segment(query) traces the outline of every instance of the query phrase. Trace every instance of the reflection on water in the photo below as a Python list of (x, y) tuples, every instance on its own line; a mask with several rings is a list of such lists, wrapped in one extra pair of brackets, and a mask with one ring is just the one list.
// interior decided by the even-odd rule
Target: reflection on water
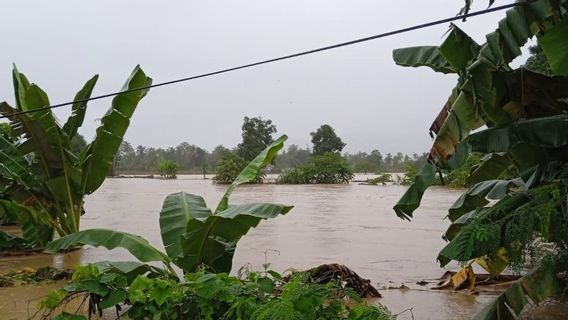
[[(342, 262), (363, 276), (382, 284), (392, 282), (396, 284), (405, 283), (413, 288), (417, 280), (438, 278), (443, 272), (434, 260), (444, 243), (441, 236), (448, 224), (443, 219), (446, 209), (459, 196), (460, 192), (441, 188), (431, 188), (412, 222), (401, 220), (394, 214), (392, 207), (406, 188), (399, 186), (328, 185), (244, 185), (233, 193), (232, 203), (257, 202), (274, 202), (295, 205), (294, 209), (285, 216), (263, 222), (242, 239), (238, 246), (234, 262), (235, 270), (248, 262), (258, 269), (265, 260), (265, 250), (278, 250), (269, 253), (268, 260), (274, 269), (282, 271), (289, 268), (303, 269), (325, 263)], [(157, 247), (162, 248), (158, 220), (163, 199), (170, 193), (181, 191), (203, 195), (210, 207), (214, 207), (224, 192), (226, 186), (218, 186), (196, 176), (182, 176), (181, 179), (168, 181), (156, 179), (108, 179), (98, 192), (87, 199), (85, 216), (82, 221), (82, 228), (106, 228), (140, 234)], [(379, 301), (395, 312), (413, 307), (416, 319), (469, 319), (490, 297), (475, 297), (459, 294), (435, 293), (412, 290), (408, 291), (386, 290)], [(101, 260), (128, 260), (133, 258), (124, 250), (108, 251), (104, 249), (86, 248), (64, 255), (42, 255), (0, 259), (0, 272), (30, 266), (37, 267), (51, 265), (60, 267)], [(0, 289), (0, 319), (4, 310), (8, 310), (9, 299), (15, 299), (13, 289)]]

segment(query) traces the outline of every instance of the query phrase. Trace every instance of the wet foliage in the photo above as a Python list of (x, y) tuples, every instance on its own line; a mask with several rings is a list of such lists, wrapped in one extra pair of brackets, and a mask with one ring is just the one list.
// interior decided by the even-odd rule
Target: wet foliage
[[(125, 317), (133, 319), (236, 319), (255, 319), (259, 320), (280, 319), (354, 319), (384, 320), (396, 318), (389, 311), (380, 305), (371, 305), (364, 302), (356, 292), (343, 286), (340, 281), (317, 282), (312, 279), (309, 273), (296, 273), (286, 278), (272, 270), (266, 269), (261, 272), (243, 272), (240, 277), (229, 276), (225, 273), (208, 273), (202, 270), (194, 273), (188, 273), (181, 279), (155, 274), (134, 268), (129, 268), (124, 264), (122, 268), (109, 268), (102, 265), (89, 265), (77, 268), (73, 276), (72, 282), (63, 288), (53, 292), (43, 302), (42, 318), (49, 319), (53, 317), (56, 309), (63, 306), (74, 298), (87, 299), (82, 315), (101, 315), (106, 311), (114, 309), (119, 318)], [(69, 317), (68, 313), (60, 316)]]
[[(458, 82), (430, 128), (434, 140), (428, 162), (416, 176), (415, 180), (394, 208), (399, 217), (410, 220), (426, 189), (435, 182), (436, 173), (446, 170), (453, 170), (450, 176), (456, 184), (470, 187), (449, 209), (447, 214), (451, 224), (443, 237), (449, 242), (439, 253), (438, 260), (443, 267), (453, 260), (466, 266), (457, 274), (464, 274), (464, 279), (474, 279), (471, 263), (476, 263), (496, 277), (508, 267), (517, 273), (527, 267), (531, 269), (492, 303), (479, 313), (476, 319), (515, 319), (530, 302), (539, 303), (547, 297), (559, 295), (566, 290), (566, 284), (559, 276), (567, 271), (568, 197), (568, 118), (565, 114), (568, 110), (568, 43), (566, 35), (568, 28), (568, 0), (540, 0), (521, 4), (507, 11), (505, 18), (500, 21), (497, 29), (486, 36), (486, 43), (480, 45), (454, 24), (442, 45), (404, 48), (395, 50), (393, 56), (398, 65), (414, 67), (426, 66), (438, 72), (458, 74)], [(535, 36), (541, 49), (532, 50), (537, 56), (528, 62), (527, 66), (515, 69), (508, 64), (522, 54), (521, 48)], [(467, 1), (466, 12), (471, 1)]]

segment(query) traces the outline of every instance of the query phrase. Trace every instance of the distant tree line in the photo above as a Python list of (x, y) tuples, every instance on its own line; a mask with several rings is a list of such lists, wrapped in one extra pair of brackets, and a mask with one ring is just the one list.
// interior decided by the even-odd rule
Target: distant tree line
[[(231, 155), (238, 155), (237, 148), (231, 149), (221, 145), (217, 146), (212, 152), (187, 142), (183, 142), (174, 147), (165, 148), (155, 148), (139, 145), (135, 148), (128, 142), (124, 140), (115, 160), (117, 173), (130, 172), (150, 173), (155, 171), (157, 163), (161, 160), (170, 160), (178, 164), (181, 173), (203, 173), (204, 169), (209, 173), (213, 173), (218, 161)], [(352, 154), (347, 153), (343, 154), (353, 172), (364, 173), (389, 172), (404, 172), (406, 163), (412, 163), (419, 168), (425, 163), (428, 153), (407, 155), (399, 152), (394, 155), (388, 153), (384, 157), (378, 149), (370, 152), (360, 152)], [(306, 164), (312, 152), (309, 148), (301, 148), (295, 144), (291, 144), (279, 154), (274, 163), (273, 171), (277, 172)]]
[[(155, 172), (156, 164), (161, 160), (170, 160), (178, 164), (180, 172), (193, 173), (203, 173), (204, 169), (207, 173), (213, 173), (218, 161), (231, 155), (238, 155), (237, 148), (231, 149), (221, 145), (217, 146), (211, 153), (205, 149), (187, 142), (183, 142), (174, 147), (164, 148), (156, 148), (139, 145), (134, 148), (130, 143), (124, 141), (117, 155), (115, 170), (119, 172)], [(400, 152), (395, 154), (387, 153), (384, 157), (380, 151), (375, 149), (370, 152), (360, 152), (353, 154), (345, 153), (344, 156), (353, 172), (362, 173), (391, 172), (404, 172), (406, 163), (412, 163), (419, 168), (425, 163), (428, 153), (407, 155)], [(295, 144), (291, 144), (277, 156), (274, 162), (273, 172), (279, 172), (285, 169), (301, 166), (306, 164), (312, 152), (309, 148), (301, 148)]]
[[(128, 142), (124, 141), (115, 159), (115, 171), (119, 173), (153, 173), (156, 169), (156, 165), (159, 161), (166, 160), (175, 162), (179, 167), (180, 173), (214, 173), (221, 159), (225, 165), (236, 167), (233, 171), (237, 171), (244, 164), (251, 160), (269, 144), (273, 141), (272, 136), (277, 131), (271, 120), (245, 117), (242, 128), (242, 135), (243, 141), (233, 148), (228, 148), (222, 145), (217, 146), (210, 152), (203, 148), (187, 142), (183, 142), (174, 147), (164, 148), (156, 148), (139, 145), (135, 147)], [(336, 136), (332, 127), (328, 125), (323, 125), (311, 134), (313, 148), (304, 148), (291, 144), (277, 156), (273, 163), (272, 171), (277, 173), (287, 169), (308, 165), (311, 154), (320, 155), (330, 152), (340, 153), (345, 145), (340, 138)], [(409, 162), (417, 167), (421, 167), (426, 161), (427, 153), (407, 155), (400, 152), (395, 154), (387, 153), (385, 157), (380, 151), (375, 149), (370, 152), (359, 152), (355, 154), (344, 153), (343, 157), (353, 172), (362, 173), (391, 172), (403, 172)]]

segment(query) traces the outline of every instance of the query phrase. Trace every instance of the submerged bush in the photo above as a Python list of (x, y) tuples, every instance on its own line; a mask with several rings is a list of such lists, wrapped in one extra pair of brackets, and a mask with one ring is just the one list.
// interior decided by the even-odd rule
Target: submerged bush
[(276, 180), (276, 184), (311, 184), (310, 178), (304, 171), (304, 169), (300, 168), (294, 168), (292, 169), (286, 170), (281, 173)]
[[(214, 183), (221, 184), (229, 184), (233, 182), (237, 177), (242, 170), (246, 167), (247, 163), (243, 158), (233, 153), (227, 153), (222, 159), (218, 161), (215, 170), (216, 175), (212, 179)], [(265, 175), (261, 172), (259, 172), (256, 177), (256, 178), (248, 183), (261, 183)]]
[(277, 179), (277, 183), (286, 184), (336, 184), (349, 183), (349, 181), (353, 179), (354, 175), (347, 162), (340, 154), (328, 152), (321, 155), (315, 155), (310, 158), (305, 166), (299, 167), (282, 173)]
[(173, 179), (177, 178), (177, 173), (179, 169), (179, 165), (175, 162), (171, 160), (159, 160), (156, 165), (156, 169), (161, 178), (166, 179)]
[(397, 183), (398, 183), (402, 185), (409, 185), (415, 182), (416, 176), (418, 175), (418, 171), (414, 163), (410, 161), (406, 161), (404, 164), (404, 172), (402, 176), (397, 176)]
[(379, 184), (386, 185), (387, 182), (392, 182), (392, 175), (387, 173), (383, 174), (381, 174), (375, 178), (367, 179), (367, 181), (366, 181), (368, 184), (375, 185)]

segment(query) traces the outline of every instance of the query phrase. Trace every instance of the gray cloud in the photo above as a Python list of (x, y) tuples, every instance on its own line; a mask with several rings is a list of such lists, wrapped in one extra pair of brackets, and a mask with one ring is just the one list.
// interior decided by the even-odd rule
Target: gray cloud
[[(95, 95), (118, 90), (133, 67), (138, 63), (157, 82), (202, 73), (375, 34), (456, 14), (462, 5), (461, 0), (417, 1), (338, 0), (174, 1), (110, 1), (21, 0), (3, 3), (0, 24), (3, 37), (0, 64), (0, 99), (12, 102), (11, 63), (15, 62), (23, 73), (49, 93), (52, 103), (68, 101), (89, 77), (96, 73), (101, 75)], [(427, 129), (454, 85), (455, 77), (437, 74), (427, 69), (398, 68), (391, 60), (392, 48), (440, 43), (448, 26), (440, 26), (354, 46), (181, 84), (151, 90), (135, 115), (126, 139), (136, 145), (169, 146), (185, 141), (210, 149), (219, 144), (234, 146), (239, 142), (242, 118), (246, 115), (272, 119), (280, 132), (290, 135), (290, 142), (305, 146), (309, 141), (309, 133), (323, 123), (331, 124), (347, 144), (347, 151), (379, 149), (384, 152), (415, 152), (427, 150), (430, 144)], [(481, 43), (485, 34), (493, 30), (504, 12), (479, 17), (458, 24)], [(92, 137), (99, 117), (105, 112), (111, 100), (91, 102), (82, 132), (87, 138)], [(56, 112), (62, 118), (70, 114), (67, 108)], [(486, 8), (486, 2), (478, 0), (476, 9)]]

